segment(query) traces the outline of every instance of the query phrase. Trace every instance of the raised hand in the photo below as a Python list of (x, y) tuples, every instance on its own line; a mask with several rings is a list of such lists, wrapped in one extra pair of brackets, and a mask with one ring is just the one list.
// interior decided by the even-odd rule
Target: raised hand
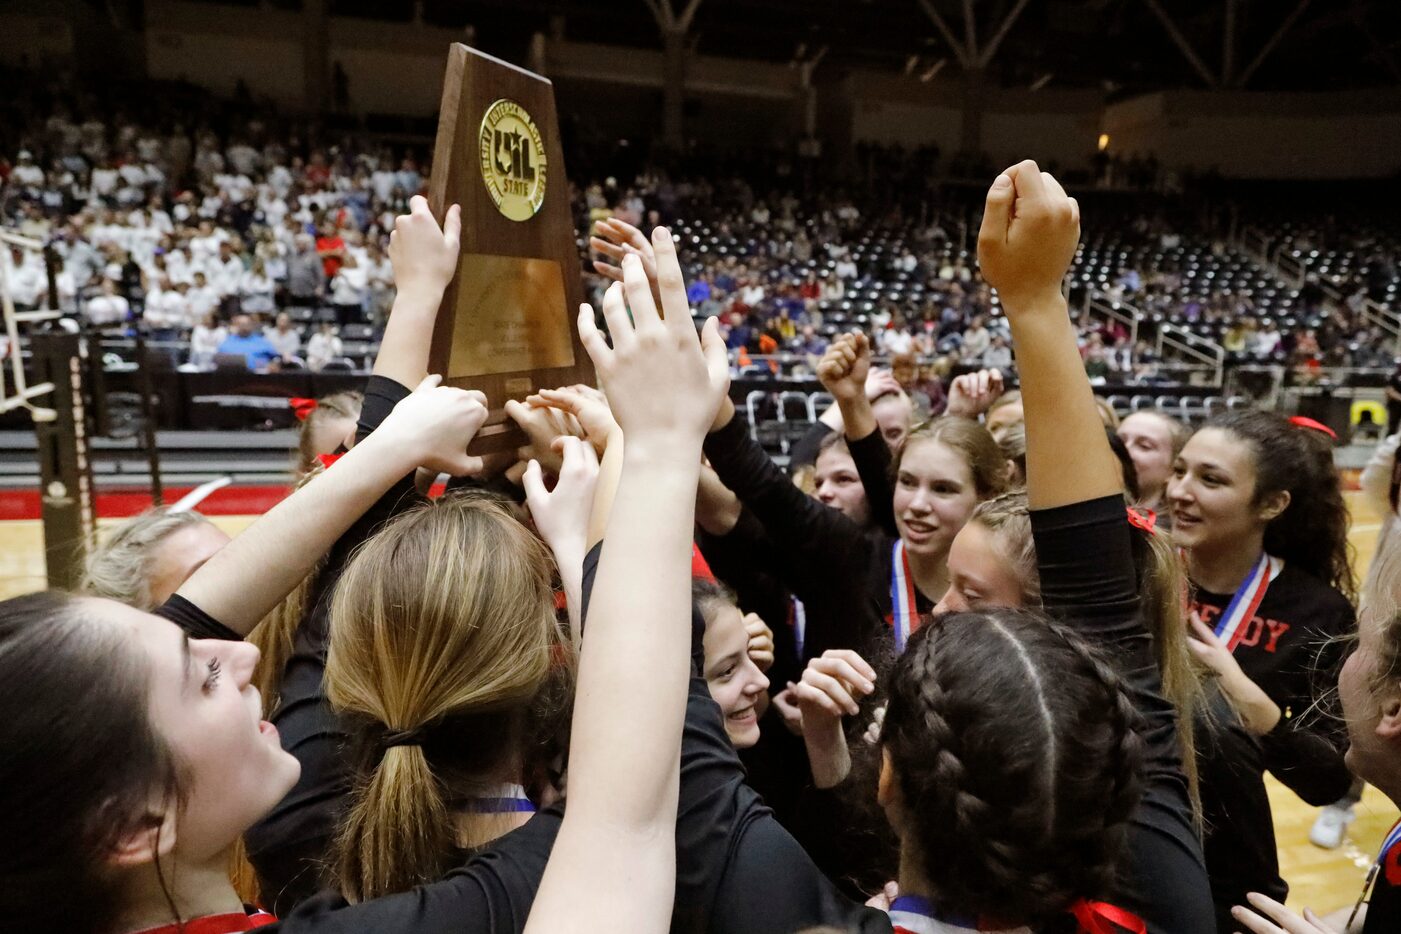
[(437, 472), (458, 476), (472, 475), (482, 469), (482, 458), (467, 455), (466, 448), (487, 417), (486, 399), (483, 393), (441, 386), (441, 376), (431, 375), (423, 380), (414, 392), (399, 402), (371, 438), (382, 436), (382, 442), (404, 452), (415, 465)]
[(584, 432), (585, 437), (601, 456), (609, 440), (618, 427), (604, 394), (590, 387), (580, 385), (553, 389), (545, 389), (527, 398), (526, 404), (530, 406), (557, 409), (572, 416)]
[(817, 365), (817, 375), (823, 386), (838, 401), (865, 398), (867, 377), (871, 367), (871, 356), (869, 340), (863, 332), (854, 331), (840, 336), (830, 346)]
[(891, 370), (884, 368), (871, 367), (867, 374), (865, 382), (865, 393), (868, 401), (873, 402), (877, 399), (890, 393), (904, 394), (905, 390), (896, 379)]
[(550, 473), (558, 474), (562, 466), (561, 449), (555, 445), (561, 439), (567, 437), (582, 438), (585, 431), (568, 412), (562, 409), (545, 406), (535, 406), (510, 399), (505, 406), (506, 414), (518, 425), (530, 443), (518, 449), (517, 456), (522, 462), (537, 461)]
[(455, 204), (448, 208), (441, 229), (429, 208), (426, 197), (417, 195), (410, 199), (410, 213), (396, 217), (394, 231), (390, 234), (389, 255), (394, 272), (396, 291), (440, 295), (456, 272), (460, 245), (461, 215), (460, 207)]
[(980, 417), (1004, 391), (1003, 377), (1000, 371), (995, 369), (987, 369), (962, 375), (953, 380), (949, 389), (946, 414), (975, 419)]
[(540, 462), (532, 459), (523, 476), (523, 484), (532, 519), (539, 534), (557, 555), (562, 551), (583, 558), (587, 530), (599, 468), (598, 460), (591, 446), (574, 437), (558, 438), (554, 445), (560, 455), (562, 465), (553, 489), (546, 489)]
[(775, 660), (775, 646), (773, 632), (757, 614), (748, 613), (742, 618), (748, 637), (748, 653), (750, 658), (761, 672), (767, 672), (772, 666)]
[(1061, 293), (1061, 283), (1074, 257), (1079, 236), (1080, 217), (1078, 204), (1049, 173), (1041, 172), (1034, 161), (1026, 160), (999, 174), (989, 192), (978, 240), (978, 259), (983, 278), (996, 289), (1009, 317), (1032, 307), (1043, 307), (1038, 300)]
[(650, 455), (699, 457), (699, 443), (710, 426), (729, 385), (728, 359), (714, 319), (708, 320), (700, 339), (691, 318), (684, 282), (673, 241), (667, 229), (659, 227), (653, 232), (661, 310), (657, 306), (642, 262), (635, 254), (623, 258), (624, 282), (611, 285), (604, 297), (603, 311), (612, 341), (611, 349), (594, 324), (594, 310), (586, 304), (581, 307), (578, 323), (581, 339), (595, 365), (606, 396), (631, 452), (646, 444)]
[(595, 223), (595, 235), (590, 238), (590, 247), (612, 260), (612, 264), (597, 260), (592, 263), (599, 274), (619, 282), (623, 282), (622, 261), (628, 255), (635, 255), (641, 260), (649, 281), (657, 281), (657, 268), (654, 250), (647, 238), (638, 228), (618, 218), (606, 218)]

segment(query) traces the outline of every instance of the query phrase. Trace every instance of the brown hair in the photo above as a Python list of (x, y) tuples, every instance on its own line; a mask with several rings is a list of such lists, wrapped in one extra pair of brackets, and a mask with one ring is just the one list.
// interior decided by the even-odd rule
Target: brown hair
[(923, 871), (933, 902), (954, 913), (995, 917), (1009, 926), (1026, 924), (1038, 930), (1080, 898), (1104, 898), (1111, 892), (1126, 845), (1129, 820), (1140, 799), (1142, 751), (1138, 716), (1116, 671), (1070, 628), (1037, 611), (1001, 608), (948, 614), (915, 632), (888, 679), (889, 699), (880, 739), (899, 789), (897, 819), (903, 848)]
[(925, 441), (936, 441), (959, 453), (968, 465), (973, 478), (976, 494), (981, 501), (1001, 494), (1007, 487), (1006, 461), (993, 438), (984, 426), (972, 420), (954, 416), (943, 416), (919, 424), (911, 430), (892, 459), (892, 472), (898, 473), (903, 458), (913, 445)]
[(403, 513), (362, 546), (348, 564), (332, 597), (325, 691), (334, 708), (359, 722), (356, 784), (338, 842), (337, 870), (342, 893), (355, 901), (375, 898), (439, 878), (459, 860), (457, 830), (449, 807), (452, 797), (498, 780), (505, 770), (520, 770), (532, 702), (550, 688), (553, 658), (571, 658), (568, 640), (557, 619), (551, 582), (552, 562), (545, 547), (495, 499), (466, 493), (449, 495)]
[[(1132, 531), (1132, 545), (1145, 623), (1152, 637), (1165, 695), (1178, 712), (1178, 740), (1195, 815), (1200, 822), (1199, 780), (1193, 726), (1197, 716), (1207, 714), (1202, 672), (1189, 650), (1186, 603), (1187, 581), (1182, 561), (1166, 535), (1136, 530)], [(971, 518), (992, 534), (994, 545), (1009, 562), (1018, 576), (1022, 606), (1039, 608), (1042, 604), (1039, 573), (1026, 491), (1013, 491), (979, 505)]]

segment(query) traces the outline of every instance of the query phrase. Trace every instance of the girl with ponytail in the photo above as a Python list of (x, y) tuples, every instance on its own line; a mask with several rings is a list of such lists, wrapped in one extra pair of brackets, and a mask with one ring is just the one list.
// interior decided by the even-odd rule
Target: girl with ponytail
[(325, 686), (331, 705), (349, 721), (356, 741), (354, 790), (338, 837), (336, 863), (340, 888), (353, 902), (373, 898), (437, 879), (471, 850), (523, 824), (537, 809), (522, 786), (536, 750), (549, 748), (534, 711), (549, 704), (556, 661), (562, 678), (571, 670), (568, 638), (557, 620), (551, 583), (552, 563), (545, 546), (497, 501), (463, 492), (421, 505), (397, 518), (360, 548), (343, 573), (332, 600)]

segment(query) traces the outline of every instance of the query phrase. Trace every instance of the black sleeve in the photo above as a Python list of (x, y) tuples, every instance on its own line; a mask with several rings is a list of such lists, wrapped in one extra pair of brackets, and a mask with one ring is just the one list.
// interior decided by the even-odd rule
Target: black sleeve
[(356, 438), (357, 442), (362, 441), (385, 420), (397, 403), (411, 394), (412, 390), (392, 379), (379, 375), (371, 375), (366, 383), (360, 417), (357, 423)]
[(231, 641), (243, 641), (241, 637), (185, 598), (176, 593), (172, 595), (164, 604), (155, 610), (155, 614), (175, 623), (193, 638), (200, 639), (217, 639)]
[(1144, 793), (1131, 821), (1125, 874), (1113, 900), (1143, 918), (1153, 934), (1193, 934), (1214, 929), (1214, 913), (1201, 846), (1193, 825), (1192, 812), (1180, 756), (1175, 709), (1164, 696), (1151, 638), (1143, 624), (1123, 496), (1115, 494), (1103, 498), (1030, 513), (1046, 610), (1068, 623), (1116, 664), (1142, 721), (1139, 728), (1144, 744)]
[(1299, 722), (1303, 717), (1282, 717), (1274, 730), (1260, 738), (1265, 768), (1308, 804), (1318, 807), (1333, 803), (1346, 795), (1354, 779), (1344, 760), (1344, 751), (1330, 732), (1314, 724)]
[[(682, 749), (681, 780), (676, 831), (677, 877), (672, 931), (769, 934), (823, 924), (844, 926), (864, 915), (864, 909), (844, 898), (822, 874), (747, 784), (738, 756), (725, 731), (722, 716), (699, 672), (703, 669), (703, 621), (692, 607), (692, 676), (690, 680)], [(583, 617), (587, 615), (602, 549), (602, 542), (586, 556), (582, 593)]]
[(869, 544), (863, 530), (840, 512), (823, 505), (798, 490), (761, 447), (749, 438), (744, 422), (736, 416), (724, 427), (706, 437), (704, 451), (723, 483), (732, 490), (761, 523), (772, 543), (798, 560), (787, 562), (783, 582), (802, 599), (829, 581), (851, 573), (853, 567), (865, 568), (869, 562)]
[(892, 459), (889, 447), (878, 428), (865, 437), (855, 440), (848, 439), (847, 444), (865, 491), (872, 522), (891, 536), (898, 536), (893, 507), (893, 486), (891, 476)]
[(790, 471), (815, 464), (822, 443), (828, 435), (833, 434), (833, 429), (824, 423), (817, 421), (809, 428), (806, 433), (790, 446), (789, 455), (789, 467)]

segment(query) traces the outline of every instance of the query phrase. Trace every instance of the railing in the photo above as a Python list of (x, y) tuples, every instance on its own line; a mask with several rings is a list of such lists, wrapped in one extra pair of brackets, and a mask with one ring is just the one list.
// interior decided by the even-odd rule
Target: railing
[[(1164, 358), (1170, 353), (1187, 361), (1189, 370), (1205, 371), (1211, 385), (1219, 387), (1222, 383), (1226, 352), (1221, 345), (1178, 326), (1164, 322), (1156, 324), (1155, 348), (1159, 357)], [(1081, 306), (1084, 310), (1123, 324), (1130, 330), (1130, 346), (1136, 348), (1144, 322), (1151, 322), (1147, 315), (1131, 303), (1118, 299), (1114, 299), (1095, 289), (1087, 289)]]
[[(53, 383), (29, 384), (25, 373), (19, 324), (59, 318), (61, 313), (54, 311), (20, 312), (16, 310), (9, 291), (6, 270), (8, 259), (0, 259), (0, 307), (3, 311), (3, 321), (5, 344), (4, 358), (9, 358), (13, 393), (8, 392), (2, 366), (0, 366), (0, 413), (23, 406), (29, 409), (36, 419), (53, 418), (52, 410), (33, 404), (32, 400), (53, 390)], [(0, 229), (0, 242), (22, 249), (41, 251), (45, 247), (42, 242)]]
[[(1307, 266), (1299, 259), (1290, 254), (1282, 243), (1271, 250), (1269, 236), (1255, 228), (1245, 228), (1236, 244), (1251, 260), (1295, 288), (1302, 288), (1306, 280)], [(1397, 353), (1401, 355), (1401, 313), (1370, 299), (1364, 299), (1360, 312), (1365, 324), (1381, 328), (1395, 344)], [(1336, 307), (1344, 304), (1345, 296), (1330, 284), (1321, 284), (1326, 299)]]

